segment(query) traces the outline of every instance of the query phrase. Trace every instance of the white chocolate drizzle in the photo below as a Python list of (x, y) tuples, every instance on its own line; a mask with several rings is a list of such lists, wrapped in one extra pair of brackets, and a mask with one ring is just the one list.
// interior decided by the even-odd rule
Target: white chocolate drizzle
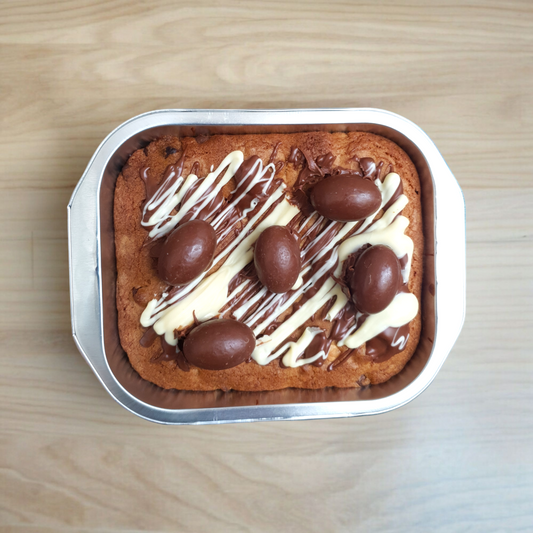
[(323, 350), (312, 356), (307, 358), (299, 358), (299, 357), (311, 343), (315, 336), (322, 332), (322, 328), (312, 327), (307, 327), (304, 332), (296, 342), (290, 342), (286, 344), (276, 352), (273, 355), (274, 359), (280, 356), (285, 352), (286, 352), (282, 360), (284, 366), (293, 368), (313, 363), (314, 362), (321, 358), (325, 359), (327, 356)]
[[(338, 247), (339, 263), (335, 273), (337, 277), (341, 275), (342, 267), (341, 262), (365, 244), (385, 244), (391, 247), (399, 259), (408, 254), (408, 262), (402, 273), (406, 282), (408, 278), (413, 249), (412, 240), (403, 233), (408, 224), (408, 219), (398, 215), (407, 203), (407, 197), (401, 194), (394, 204), (388, 208), (381, 218), (371, 226), (372, 232), (361, 233), (371, 225), (377, 212), (366, 219), (353, 237), (349, 238)], [(279, 343), (307, 320), (334, 295), (327, 292), (320, 292), (309, 300), (295, 313), (280, 326), (275, 331), (271, 336), (262, 336), (252, 356), (259, 364), (267, 364), (276, 357), (270, 353)], [(374, 337), (389, 327), (399, 327), (413, 319), (406, 320), (397, 326), (389, 323), (399, 310), (395, 306), (388, 312), (394, 301), (383, 312), (368, 318), (365, 322), (371, 318), (372, 331), (379, 329), (377, 333), (365, 340), (361, 344)], [(400, 183), (400, 176), (395, 173), (389, 173), (382, 184), (378, 179), (376, 183), (382, 194), (381, 207), (390, 201)], [(315, 275), (312, 282), (305, 286), (288, 300), (284, 305), (276, 310), (276, 317), (273, 312), (266, 321), (254, 329), (254, 334), (258, 335), (297, 299), (308, 288), (321, 276)], [(347, 298), (336, 283), (336, 301), (325, 317), (331, 321), (347, 303)], [(320, 259), (358, 223), (350, 222), (345, 224), (336, 237), (318, 253), (315, 260)], [(416, 303), (415, 317), (418, 310), (418, 299), (412, 294), (411, 304)], [(396, 239), (400, 241), (396, 247), (390, 244)], [(356, 337), (349, 344), (357, 342), (360, 337)], [(264, 312), (268, 313), (273, 306), (271, 305)], [(323, 286), (329, 285), (330, 277)], [(341, 340), (338, 344), (343, 345)]]
[(271, 352), (285, 339), (303, 324), (333, 296), (330, 292), (336, 284), (330, 276), (316, 294), (286, 320), (270, 335), (266, 335), (258, 339), (256, 347), (251, 357), (258, 363), (265, 366), (278, 356)]
[(400, 292), (394, 298), (387, 308), (379, 313), (373, 315), (369, 315), (360, 327), (353, 333), (337, 344), (341, 345), (345, 345), (349, 348), (353, 349), (357, 348), (369, 340), (373, 338), (389, 327), (400, 327), (414, 319), (418, 312), (418, 299), (411, 293)]
[[(196, 319), (202, 322), (214, 317), (236, 297), (240, 303), (230, 314), (252, 328), (255, 336), (259, 336), (252, 358), (263, 366), (282, 356), (283, 365), (294, 368), (327, 358), (327, 353), (321, 352), (305, 359), (300, 357), (321, 329), (308, 326), (297, 341), (281, 343), (329, 301), (334, 300), (325, 318), (333, 321), (349, 300), (331, 275), (338, 260), (335, 276), (340, 276), (343, 260), (366, 244), (386, 244), (401, 258), (407, 255), (407, 263), (402, 271), (404, 282), (408, 281), (414, 244), (404, 233), (409, 220), (399, 214), (407, 204), (407, 197), (402, 194), (378, 221), (373, 222), (378, 211), (361, 222), (348, 222), (341, 225), (314, 213), (300, 222), (299, 229), (307, 228), (300, 238), (304, 243), (301, 253), (304, 260), (299, 277), (289, 293), (275, 294), (249, 280), (243, 281), (228, 295), (230, 282), (253, 258), (253, 245), (263, 230), (272, 225), (287, 225), (300, 211), (284, 197), (286, 187), (283, 183), (267, 200), (228, 246), (214, 258), (213, 265), (223, 262), (219, 269), (210, 275), (206, 272), (186, 286), (169, 295), (165, 292), (160, 298), (150, 301), (141, 316), (141, 323), (145, 328), (150, 326), (170, 344), (177, 345), (173, 331), (189, 327)], [(151, 228), (149, 236), (155, 239), (167, 235), (198, 202), (202, 202), (192, 218), (206, 206), (235, 174), (243, 161), (242, 151), (229, 153), (216, 170), (212, 170), (182, 206), (182, 198), (199, 177), (191, 174), (184, 180), (181, 176), (168, 188), (176, 173), (171, 173), (144, 207), (143, 216), (151, 212), (149, 220), (143, 225)], [(384, 311), (368, 317), (358, 329), (353, 328), (337, 345), (357, 348), (389, 327), (400, 327), (414, 318), (418, 311), (418, 299), (410, 293), (399, 293)], [(264, 192), (271, 184), (276, 171), (273, 163), (264, 166), (259, 158), (242, 180), (253, 176), (245, 190), (224, 207), (218, 215), (213, 211), (208, 217), (215, 216), (211, 223), (216, 231), (235, 211), (237, 203), (254, 187), (264, 183)], [(388, 173), (383, 182), (375, 180), (382, 197), (380, 209), (390, 201), (402, 181), (397, 173)], [(260, 336), (269, 326), (311, 288), (321, 282), (317, 292), (287, 318), (269, 335)], [(255, 199), (218, 237), (226, 238), (236, 222), (244, 220), (257, 208), (259, 200)], [(324, 246), (313, 248), (318, 240), (329, 232), (336, 232)], [(179, 206), (176, 215), (170, 213)], [(218, 177), (227, 168), (223, 178)], [(315, 234), (316, 238), (305, 240)]]
[[(161, 312), (181, 299), (192, 291), (206, 276), (208, 272), (205, 272), (191, 283), (177, 291), (170, 300), (166, 300), (168, 294), (163, 294), (159, 300), (152, 300), (148, 305), (141, 317), (141, 323), (145, 328), (153, 325), (158, 318)], [(272, 194), (254, 217), (249, 221), (235, 240), (219, 254), (213, 259), (213, 265), (218, 264), (232, 250), (242, 241), (257, 222), (276, 201), (282, 197), (284, 186), (282, 186)]]
[[(307, 283), (300, 285), (295, 293), (280, 307), (276, 307), (275, 304), (283, 300), (285, 295), (276, 295), (274, 299), (263, 302), (262, 306), (254, 313), (254, 317), (244, 322), (251, 327), (255, 322), (253, 318), (262, 314), (269, 313), (269, 318), (253, 330), (257, 336), (276, 319), (276, 317), (285, 311), (307, 290), (313, 286), (336, 261), (336, 256), (333, 256)], [(305, 274), (307, 265), (315, 263), (335, 248), (336, 244), (344, 238), (359, 222), (348, 222), (338, 231), (337, 235), (330, 240), (327, 245), (317, 251), (314, 256), (306, 260), (301, 275)], [(392, 173), (387, 176), (383, 185), (376, 183), (382, 192), (382, 205), (388, 202), (397, 188), (400, 182), (399, 175)], [(364, 221), (363, 225), (358, 229), (356, 233), (360, 233), (364, 227), (368, 227), (375, 217), (375, 213)], [(310, 242), (302, 251), (305, 258), (306, 252), (310, 250), (315, 242)], [(238, 319), (244, 315), (239, 308), (234, 314)], [(321, 217), (310, 227), (315, 228), (323, 217)], [(336, 272), (337, 278), (340, 274), (341, 266), (340, 263)], [(327, 225), (322, 231), (326, 231), (331, 226)], [(344, 257), (340, 257), (341, 261), (345, 260), (348, 254)], [(308, 230), (305, 235), (309, 234), (310, 230)], [(276, 314), (272, 314), (275, 308)], [(332, 222), (329, 224), (336, 224)]]
[(175, 345), (174, 330), (190, 326), (194, 321), (193, 311), (200, 322), (205, 321), (215, 316), (226, 302), (230, 280), (251, 261), (253, 257), (252, 245), (257, 239), (262, 231), (271, 225), (286, 225), (298, 212), (298, 208), (291, 204), (284, 198), (265, 219), (259, 223), (251, 233), (243, 239), (217, 271), (201, 281), (187, 296), (156, 315), (151, 315), (156, 305), (150, 306), (154, 300), (148, 304), (140, 323), (153, 326), (156, 333), (165, 336), (165, 340), (170, 344)]
[[(408, 201), (406, 195), (401, 195), (391, 207), (387, 211), (382, 218), (375, 223), (372, 227), (372, 231), (350, 237), (339, 246), (339, 256), (341, 261), (346, 260), (349, 255), (360, 249), (363, 245), (368, 244), (372, 245), (381, 244), (388, 246), (394, 251), (398, 258), (408, 255), (408, 261), (402, 272), (404, 283), (409, 279), (410, 270), (414, 245), (412, 240), (404, 233), (410, 221), (404, 216), (397, 216), (406, 205)], [(339, 268), (336, 275), (340, 275)]]
[[(142, 225), (146, 227), (152, 227), (149, 233), (149, 237), (156, 239), (168, 234), (177, 226), (179, 222), (215, 182), (223, 170), (227, 168), (226, 172), (210, 193), (206, 195), (200, 209), (206, 206), (218, 193), (222, 188), (233, 176), (243, 161), (243, 152), (235, 151), (227, 155), (216, 170), (210, 172), (200, 185), (180, 208), (176, 214), (171, 216), (173, 209), (179, 205), (186, 192), (199, 177), (190, 174), (184, 184), (183, 176), (178, 177), (175, 183), (167, 189), (168, 184), (175, 176), (175, 171), (171, 172), (165, 181), (158, 189), (153, 198), (146, 202), (143, 211), (143, 218)], [(153, 211), (148, 222), (144, 222), (145, 213)], [(179, 188), (183, 182), (184, 186)]]

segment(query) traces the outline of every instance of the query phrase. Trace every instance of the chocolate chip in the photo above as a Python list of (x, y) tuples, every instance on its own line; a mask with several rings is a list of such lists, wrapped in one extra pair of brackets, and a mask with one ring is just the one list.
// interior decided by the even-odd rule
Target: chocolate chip
[(177, 151), (177, 149), (171, 146), (167, 146), (165, 149), (165, 159), (169, 157), (171, 155), (176, 153)]
[(370, 380), (365, 376), (367, 375), (362, 374), (359, 378), (357, 382), (360, 387), (360, 388), (364, 388), (370, 384)]
[(154, 291), (147, 287), (141, 287), (137, 288), (135, 286), (132, 290), (132, 296), (134, 300), (138, 305), (142, 306), (146, 306), (150, 300), (154, 297)]
[(202, 144), (208, 141), (209, 139), (209, 135), (207, 134), (199, 134), (196, 138), (197, 145), (198, 144)]

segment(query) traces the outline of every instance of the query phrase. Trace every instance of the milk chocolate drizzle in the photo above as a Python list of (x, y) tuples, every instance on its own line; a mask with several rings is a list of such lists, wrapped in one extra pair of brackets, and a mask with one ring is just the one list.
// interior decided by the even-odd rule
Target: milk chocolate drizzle
[(326, 154), (318, 157), (315, 161), (306, 150), (301, 149), (300, 151), (304, 156), (306, 164), (304, 164), (294, 185), (294, 190), (308, 190), (310, 186), (316, 183), (326, 176), (332, 174), (332, 166), (335, 160), (335, 156), (331, 153)]
[(396, 201), (403, 193), (403, 185), (401, 181), (398, 187), (393, 195), (389, 201), (383, 206), (383, 210), (385, 211), (396, 202)]
[[(332, 251), (315, 261), (317, 255), (338, 233), (345, 223), (330, 221), (314, 213), (307, 194), (311, 187), (326, 176), (343, 174), (356, 175), (375, 180), (380, 177), (383, 161), (377, 165), (371, 158), (354, 158), (359, 164), (360, 170), (347, 169), (334, 166), (335, 156), (328, 152), (314, 160), (306, 150), (292, 146), (287, 163), (302, 166), (289, 200), (300, 208), (301, 212), (287, 225), (300, 241), (302, 253), (302, 270), (310, 267), (303, 277), (304, 283), (319, 271), (331, 258)], [(281, 184), (283, 180), (273, 179), (273, 171), (270, 167), (240, 200), (233, 204), (231, 199), (240, 197), (259, 173), (258, 156), (252, 156), (241, 164), (234, 176), (235, 188), (227, 199), (220, 192), (200, 209), (201, 205), (214, 189), (213, 183), (180, 222), (183, 224), (192, 217), (204, 220), (217, 220), (218, 214), (224, 210), (228, 210), (222, 223), (216, 227), (217, 237), (228, 234), (228, 229), (232, 229), (235, 238), (240, 230), (239, 221), (244, 218), (249, 219), (257, 213), (268, 198)], [(292, 290), (282, 294), (274, 294), (264, 289), (258, 279), (252, 262), (234, 277), (229, 285), (228, 295), (245, 285), (220, 311), (220, 316), (235, 318), (234, 312), (262, 290), (264, 294), (238, 318), (242, 323), (254, 316), (252, 324), (259, 324), (272, 315), (296, 292)], [(317, 334), (299, 357), (306, 359), (324, 351), (327, 356), (332, 341), (341, 341), (355, 327), (360, 327), (366, 317), (357, 312), (350, 299), (334, 319), (329, 336), (323, 331)], [(377, 363), (385, 361), (403, 349), (409, 335), (409, 323), (399, 328), (389, 328), (373, 339), (367, 342), (366, 355)], [(177, 163), (168, 167), (160, 180), (146, 168), (141, 170), (141, 176), (145, 184), (147, 201), (151, 200), (162, 182), (172, 176), (165, 188), (170, 188), (182, 174), (185, 158), (184, 152)], [(316, 294), (338, 266), (335, 262), (293, 305), (286, 318), (294, 313)], [(179, 346), (172, 346), (161, 338), (162, 352), (156, 359), (166, 361), (175, 360), (180, 370), (189, 371), (189, 366)], [(345, 279), (363, 248), (345, 261), (342, 278), (337, 281), (350, 298), (348, 286)], [(345, 349), (328, 367), (329, 372), (345, 362), (356, 350)], [(157, 336), (153, 328), (148, 328), (142, 336), (140, 344), (145, 347), (152, 346)], [(281, 143), (276, 143), (268, 162), (279, 171), (284, 165), (283, 161), (274, 162)], [(183, 197), (183, 204), (202, 183), (200, 178), (189, 189)], [(384, 207), (385, 211), (403, 192), (402, 183)], [(279, 326), (281, 322), (274, 321), (263, 331), (263, 335), (271, 335)], [(167, 300), (174, 298), (182, 288), (175, 287), (168, 291)], [(335, 299), (328, 302), (319, 319), (324, 318)], [(200, 164), (195, 161), (191, 173), (197, 174)], [(311, 364), (321, 366), (326, 358), (319, 358)], [(400, 260), (403, 269), (408, 260), (406, 256)], [(364, 221), (360, 221), (349, 234), (356, 231)], [(144, 216), (145, 221), (150, 219), (149, 209)], [(278, 202), (263, 215), (268, 215)], [(261, 309), (265, 309), (255, 317), (254, 313)]]
[(347, 362), (351, 355), (355, 354), (358, 350), (352, 350), (348, 349), (343, 352), (332, 362), (328, 365), (327, 369), (328, 371), (332, 371)]
[(388, 328), (380, 334), (367, 342), (366, 345), (366, 355), (372, 358), (373, 362), (380, 363), (386, 361), (404, 349), (409, 338), (409, 323), (397, 328)]
[(330, 333), (330, 339), (334, 341), (338, 341), (342, 340), (353, 326), (355, 324), (356, 314), (355, 308), (352, 302), (348, 300), (348, 302), (334, 320), (333, 323), (332, 329)]
[[(322, 331), (316, 335), (306, 349), (301, 357), (304, 359), (310, 358), (322, 351), (326, 354), (328, 353), (333, 339), (328, 338), (325, 331)], [(325, 359), (320, 358), (310, 364), (319, 367), (323, 365)]]
[[(154, 196), (158, 191), (160, 184), (165, 182), (168, 178), (172, 177), (160, 192), (162, 194), (170, 188), (180, 177), (183, 171), (185, 160), (185, 153), (184, 151), (180, 158), (176, 163), (167, 167), (161, 179), (158, 179), (157, 175), (149, 172), (151, 168), (145, 168), (141, 170), (141, 176), (145, 184), (146, 198), (146, 202), (151, 201)], [(147, 223), (153, 211), (148, 209), (144, 215), (143, 222)]]
[(164, 337), (160, 337), (161, 347), (161, 353), (152, 360), (153, 362), (166, 361), (175, 361), (180, 370), (185, 372), (189, 372), (190, 370), (189, 364), (184, 355), (182, 350), (181, 343), (175, 346), (169, 344), (165, 341)]
[(140, 345), (144, 347), (148, 347), (152, 346), (156, 339), (157, 339), (158, 335), (153, 328), (154, 327), (149, 327), (143, 334), (140, 340)]
[[(201, 220), (209, 220), (223, 205), (226, 201), (221, 190), (202, 208), (201, 207), (206, 199), (213, 191), (216, 184), (212, 184), (197, 201), (195, 204), (180, 221), (179, 225), (182, 225), (193, 218)], [(182, 203), (185, 203), (200, 186), (204, 179), (203, 178), (196, 181), (187, 191), (182, 199)]]
[(278, 150), (282, 143), (279, 141), (274, 147), (274, 148), (269, 159), (269, 164), (274, 162), (277, 155)]
[[(338, 342), (345, 338), (349, 331), (356, 324), (356, 311), (353, 302), (349, 301), (334, 320), (330, 335), (330, 340)], [(339, 355), (337, 359), (328, 365), (327, 371), (331, 371), (338, 367), (348, 360), (351, 354), (356, 352), (354, 350), (345, 350)], [(364, 320), (360, 320), (361, 324)]]
[(290, 154), (288, 159), (288, 163), (291, 163), (296, 166), (300, 165), (303, 161), (304, 160), (304, 156), (302, 152), (299, 148), (295, 147), (291, 147), (291, 149)]
[[(174, 164), (167, 167), (161, 179), (155, 174), (151, 173), (149, 167), (143, 168), (140, 173), (145, 185), (145, 201), (142, 206), (143, 210), (142, 223), (147, 225), (151, 216), (155, 210), (149, 209), (144, 210), (145, 206), (152, 201), (156, 195), (161, 196), (173, 186), (181, 176), (185, 161), (185, 150), (178, 161)], [(148, 245), (158, 239), (147, 235), (143, 247)]]
[[(261, 207), (265, 202), (273, 191), (279, 187), (281, 180), (277, 179), (272, 180), (272, 171), (265, 174), (244, 196), (235, 206), (241, 215), (247, 210), (253, 209), (248, 213), (248, 217), (252, 217)], [(257, 163), (259, 158), (254, 155), (243, 162), (237, 171), (234, 177), (236, 187), (232, 194), (233, 197), (238, 197), (245, 191), (256, 176), (259, 169)], [(273, 158), (279, 147), (279, 143), (275, 146), (269, 165), (273, 162)], [(250, 172), (255, 165), (257, 170), (254, 174)]]
[(363, 177), (368, 178), (374, 181), (380, 178), (381, 170), (383, 166), (383, 160), (377, 165), (372, 158), (365, 157), (360, 159), (356, 158), (359, 163), (363, 176)]
[(146, 167), (141, 170), (140, 175), (144, 182), (145, 186), (145, 195), (147, 200), (151, 198), (157, 190), (159, 186), (159, 180), (157, 176), (151, 173), (150, 172), (150, 167)]

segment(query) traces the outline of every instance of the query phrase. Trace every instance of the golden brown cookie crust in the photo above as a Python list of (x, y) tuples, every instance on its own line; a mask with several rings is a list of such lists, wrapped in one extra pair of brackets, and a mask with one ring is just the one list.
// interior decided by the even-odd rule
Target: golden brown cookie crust
[[(420, 304), (418, 315), (410, 322), (410, 336), (404, 350), (383, 363), (376, 363), (366, 356), (364, 345), (344, 363), (330, 372), (326, 369), (341, 351), (333, 342), (327, 359), (321, 367), (307, 366), (295, 368), (281, 368), (278, 359), (263, 367), (252, 361), (227, 370), (212, 371), (191, 367), (189, 373), (180, 370), (174, 361), (154, 361), (161, 350), (159, 340), (146, 349), (139, 342), (145, 329), (140, 325), (140, 317), (147, 303), (162, 294), (165, 284), (158, 278), (148, 247), (143, 247), (147, 233), (141, 225), (142, 207), (145, 197), (145, 186), (140, 174), (142, 169), (149, 167), (149, 173), (155, 177), (161, 177), (168, 165), (176, 163), (185, 149), (187, 155), (182, 173), (187, 176), (196, 160), (199, 164), (198, 176), (206, 176), (212, 164), (216, 168), (229, 152), (241, 149), (245, 160), (255, 154), (266, 164), (275, 146), (280, 142), (275, 160), (285, 162), (284, 168), (276, 176), (292, 186), (298, 177), (299, 168), (287, 162), (292, 147), (304, 149), (313, 159), (330, 152), (336, 156), (335, 165), (355, 170), (359, 167), (353, 157), (372, 157), (377, 163), (383, 161), (383, 176), (391, 164), (402, 180), (403, 190), (409, 201), (402, 214), (410, 220), (406, 233), (413, 241), (414, 249), (408, 288), (421, 302), (423, 236), (419, 178), (414, 164), (401, 148), (387, 138), (364, 132), (338, 133), (312, 132), (308, 133), (244, 135), (216, 135), (197, 142), (196, 138), (163, 137), (131, 155), (118, 178), (115, 191), (114, 214), (117, 273), (117, 297), (118, 323), (121, 343), (134, 369), (145, 379), (166, 389), (206, 391), (220, 389), (224, 390), (263, 391), (292, 387), (314, 389), (328, 387), (353, 387), (384, 382), (402, 370), (413, 354), (419, 341), (421, 326)], [(315, 321), (311, 323), (323, 327), (329, 333), (331, 321)]]

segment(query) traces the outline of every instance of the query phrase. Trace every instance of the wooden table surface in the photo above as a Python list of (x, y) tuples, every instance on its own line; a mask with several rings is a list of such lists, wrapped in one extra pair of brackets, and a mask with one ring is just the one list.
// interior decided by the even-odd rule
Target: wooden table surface
[[(28, 1), (0, 1), (0, 419), (0, 532), (233, 531), (533, 531), (533, 303), (533, 2), (473, 0), (452, 3), (417, 0), (394, 2), (243, 2)], [(157, 108), (277, 108), (344, 107), (380, 107), (402, 114), (420, 125), (434, 140), (463, 188), (467, 206), (467, 316), (463, 332), (434, 383), (421, 397), (393, 413), (368, 418), (198, 427), (162, 427), (130, 415), (109, 397), (75, 348), (70, 332), (66, 205), (94, 150), (110, 131), (129, 117)]]

